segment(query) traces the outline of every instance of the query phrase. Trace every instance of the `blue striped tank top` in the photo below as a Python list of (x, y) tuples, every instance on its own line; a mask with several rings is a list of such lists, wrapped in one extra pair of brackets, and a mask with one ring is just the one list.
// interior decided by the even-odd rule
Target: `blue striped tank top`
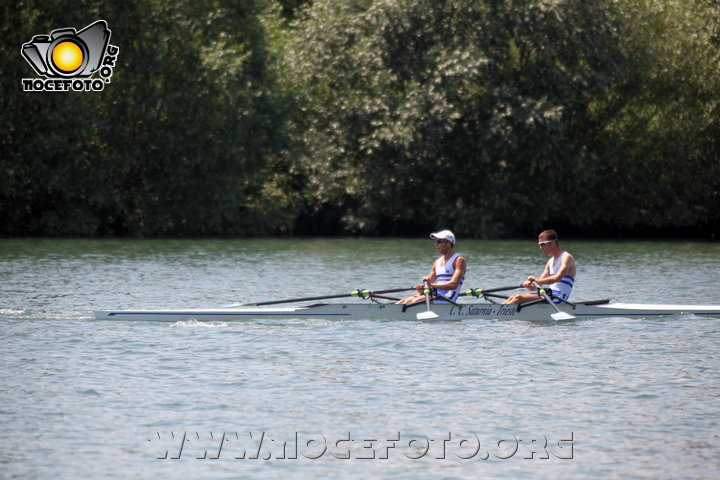
[[(451, 280), (454, 273), (454, 260), (461, 255), (456, 253), (451, 257), (441, 266), (440, 264), (443, 257), (440, 257), (435, 263), (435, 273), (437, 277), (436, 283), (443, 283), (448, 282)], [(461, 290), (465, 277), (463, 276), (460, 280), (459, 284), (454, 290), (438, 290), (438, 294), (443, 296), (453, 301), (457, 299), (458, 295)], [(439, 300), (435, 303), (448, 303), (447, 301)]]
[[(555, 295), (563, 299), (568, 300), (574, 285), (575, 278), (566, 274), (557, 282), (549, 286)], [(564, 251), (556, 260), (551, 258), (551, 265), (549, 273), (551, 276), (556, 274), (560, 267), (562, 257), (568, 253)]]

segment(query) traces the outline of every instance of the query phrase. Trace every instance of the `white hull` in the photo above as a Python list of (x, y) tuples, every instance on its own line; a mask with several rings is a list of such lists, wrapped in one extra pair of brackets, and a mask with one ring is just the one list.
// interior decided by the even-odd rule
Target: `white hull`
[[(251, 307), (224, 309), (152, 310), (103, 310), (94, 312), (96, 319), (113, 320), (164, 321), (173, 322), (190, 320), (205, 321), (225, 321), (275, 319), (345, 319), (358, 320), (362, 319), (417, 320), (417, 314), (427, 310), (424, 304), (411, 307), (404, 311), (402, 305), (369, 303), (359, 304), (326, 304), (301, 307), (272, 308), (260, 307)], [(720, 306), (716, 305), (631, 304), (619, 303), (599, 303), (589, 302), (576, 304), (575, 308), (568, 305), (559, 305), (561, 310), (577, 318), (617, 317), (650, 318), (682, 314), (691, 314), (699, 316), (720, 316)], [(555, 311), (549, 304), (537, 304), (517, 309), (517, 305), (502, 305), (487, 303), (465, 303), (458, 306), (447, 304), (432, 305), (432, 311), (438, 316), (435, 320), (505, 319), (538, 321), (549, 320)]]

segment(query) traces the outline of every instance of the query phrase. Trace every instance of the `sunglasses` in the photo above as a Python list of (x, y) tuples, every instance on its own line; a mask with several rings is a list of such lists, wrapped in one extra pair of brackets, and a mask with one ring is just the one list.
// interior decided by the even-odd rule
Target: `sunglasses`
[(435, 243), (438, 244), (448, 243), (448, 240), (442, 239), (436, 239)]
[(553, 240), (548, 240), (546, 241), (542, 241), (538, 242), (538, 245), (543, 246), (551, 244)]

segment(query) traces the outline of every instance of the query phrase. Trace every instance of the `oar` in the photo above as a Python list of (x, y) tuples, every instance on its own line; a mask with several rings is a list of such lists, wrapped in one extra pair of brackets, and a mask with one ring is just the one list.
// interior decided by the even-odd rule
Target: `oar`
[(438, 318), (438, 315), (431, 311), (430, 302), (430, 289), (427, 280), (423, 282), (424, 286), (423, 293), (424, 291), (427, 311), (419, 313), (416, 316), (418, 320), (428, 320)]
[(471, 296), (475, 297), (484, 296), (487, 294), (503, 291), (511, 290), (516, 289), (523, 288), (523, 285), (512, 285), (514, 286), (499, 287), (488, 289), (475, 288), (471, 289), (466, 292), (460, 293), (459, 296)]
[(555, 320), (570, 320), (575, 318), (575, 317), (567, 313), (560, 311), (560, 310), (545, 291), (537, 282), (533, 280), (531, 284), (538, 289), (538, 293), (558, 312), (550, 315)]
[(366, 298), (377, 294), (392, 293), (411, 290), (415, 289), (411, 287), (412, 288), (401, 288), (373, 291), (366, 289), (358, 289), (348, 293), (323, 296), (307, 297), (287, 299), (271, 301), (266, 301), (247, 303), (233, 303), (224, 305), (225, 308), (229, 308), (241, 306), (254, 306), (273, 305), (277, 304), (310, 301), (341, 298), (354, 297)]

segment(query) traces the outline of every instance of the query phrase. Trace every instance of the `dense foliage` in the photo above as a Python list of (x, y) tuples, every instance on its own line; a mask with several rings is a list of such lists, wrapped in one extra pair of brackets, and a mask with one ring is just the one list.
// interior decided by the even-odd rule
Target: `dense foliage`
[[(720, 8), (715, 0), (599, 0), (591, 3), (562, 0), (215, 0), (209, 3), (175, 0), (41, 2), (34, 0), (2, 5), (2, 109), (0, 117), (0, 234), (133, 236), (298, 234), (414, 234), (445, 226), (464, 236), (490, 237), (532, 234), (549, 224), (576, 234), (656, 234), (711, 237), (720, 233)], [(34, 36), (67, 26), (82, 27), (105, 18), (120, 52), (112, 80), (103, 92), (21, 92), (20, 79), (35, 75), (18, 51)]]
[[(26, 2), (3, 6), (3, 55), (2, 164), (2, 232), (18, 234), (112, 235), (183, 235), (240, 234), (271, 230), (288, 221), (285, 196), (277, 195), (275, 182), (283, 182), (274, 173), (269, 157), (289, 145), (283, 126), (288, 103), (273, 92), (274, 81), (268, 73), (264, 28), (260, 22), (260, 5), (254, 0), (213, 2), (213, 9), (193, 0), (113, 2)], [(102, 92), (20, 92), (20, 79), (33, 73), (19, 54), (20, 46), (36, 35), (71, 25), (79, 29), (100, 18), (108, 21), (112, 34), (111, 43), (121, 48), (112, 81)]]

